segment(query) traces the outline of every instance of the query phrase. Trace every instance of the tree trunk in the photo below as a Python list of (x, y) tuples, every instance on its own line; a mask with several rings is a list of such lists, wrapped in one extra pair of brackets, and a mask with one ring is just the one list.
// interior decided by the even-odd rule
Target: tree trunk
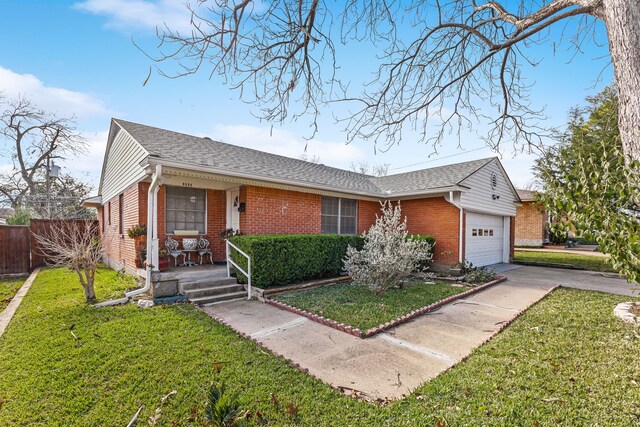
[(85, 287), (84, 288), (84, 292), (87, 304), (88, 303), (92, 303), (96, 301), (96, 297), (94, 289), (93, 282)]
[(606, 24), (611, 59), (619, 93), (619, 117), (618, 121), (621, 140), (624, 152), (631, 159), (640, 160), (640, 3), (636, 0), (604, 0), (601, 7), (597, 14)]

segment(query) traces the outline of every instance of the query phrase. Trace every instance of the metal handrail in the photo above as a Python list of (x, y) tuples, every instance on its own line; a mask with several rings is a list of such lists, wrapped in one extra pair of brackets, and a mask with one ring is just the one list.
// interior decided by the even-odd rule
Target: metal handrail
[[(230, 265), (232, 265), (246, 276), (248, 281), (247, 284), (247, 299), (250, 300), (252, 292), (251, 279), (251, 257), (227, 239), (225, 239), (226, 245), (225, 244), (226, 250), (227, 272), (227, 277), (231, 277)], [(243, 269), (231, 259), (231, 255), (230, 246), (247, 259), (248, 265), (247, 272)]]

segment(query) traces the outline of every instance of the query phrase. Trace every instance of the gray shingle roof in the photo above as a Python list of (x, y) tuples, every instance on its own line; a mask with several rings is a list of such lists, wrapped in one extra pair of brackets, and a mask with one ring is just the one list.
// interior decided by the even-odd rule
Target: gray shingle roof
[(493, 158), (472, 161), (382, 177), (375, 177), (354, 172), (228, 144), (205, 137), (199, 137), (126, 121), (119, 119), (113, 120), (124, 129), (152, 156), (162, 159), (237, 173), (243, 173), (262, 177), (266, 180), (273, 179), (285, 180), (301, 184), (327, 186), (339, 191), (363, 193), (375, 196), (388, 196), (397, 193), (428, 191), (456, 185), (481, 167), (490, 162)]
[(487, 158), (460, 163), (436, 167), (387, 176), (370, 178), (382, 192), (398, 193), (418, 191), (425, 189), (431, 190), (458, 185), (459, 183), (492, 160), (494, 158)]
[(516, 191), (521, 201), (534, 201), (535, 199), (535, 191), (528, 190), (522, 189), (516, 189)]

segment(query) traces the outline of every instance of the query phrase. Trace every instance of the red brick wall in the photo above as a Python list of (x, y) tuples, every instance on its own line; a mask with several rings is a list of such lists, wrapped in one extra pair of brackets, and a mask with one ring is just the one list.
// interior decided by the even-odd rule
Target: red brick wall
[(515, 239), (516, 217), (511, 217), (510, 220), (510, 237), (509, 260), (511, 261), (514, 257), (514, 250), (515, 244), (514, 246)]
[[(245, 186), (240, 188), (240, 201), (246, 204), (246, 210), (240, 214), (240, 229), (245, 234), (315, 234), (321, 232), (321, 195), (253, 186)], [(447, 266), (458, 261), (459, 210), (443, 198), (425, 198), (401, 201), (403, 216), (407, 216), (408, 233), (433, 235), (438, 240), (434, 252), (434, 261), (438, 264)], [(105, 225), (105, 240), (107, 248), (107, 254), (113, 261), (124, 260), (127, 269), (135, 268), (135, 249), (133, 240), (126, 237), (126, 230), (134, 224), (146, 224), (148, 183), (139, 183), (128, 188), (124, 193), (125, 217), (124, 238), (117, 234), (119, 213), (118, 208), (118, 196), (112, 200), (112, 226)], [(224, 261), (224, 246), (218, 234), (226, 228), (226, 192), (221, 190), (207, 190), (207, 235), (216, 261)], [(381, 210), (378, 202), (358, 201), (358, 234), (364, 233), (375, 221), (375, 217)], [(165, 186), (161, 186), (158, 193), (158, 230), (160, 245), (164, 245), (165, 235)], [(105, 213), (105, 221), (109, 217)]]
[(380, 214), (380, 208), (381, 206), (379, 202), (359, 201), (358, 204), (358, 222), (357, 226), (358, 230), (358, 234), (362, 234), (363, 232), (368, 230), (375, 222), (376, 218), (376, 214)]
[(460, 214), (458, 208), (450, 204), (443, 198), (426, 198), (422, 199), (406, 200), (401, 201), (402, 215), (407, 217), (407, 227), (410, 234), (428, 234), (436, 237), (436, 245), (434, 249), (434, 263), (443, 266), (448, 266), (454, 263), (458, 262), (459, 245), (458, 241), (459, 229), (459, 220)]
[[(146, 209), (143, 214), (139, 208), (139, 189), (142, 183), (129, 186), (123, 193), (123, 200), (124, 210), (120, 213), (119, 204), (119, 195), (106, 202), (102, 207), (105, 211), (104, 218), (106, 222), (103, 229), (101, 209), (98, 211), (98, 217), (100, 224), (101, 236), (105, 253), (112, 267), (119, 268), (124, 268), (131, 273), (135, 272), (135, 263), (136, 253), (135, 242), (127, 236), (127, 230), (134, 225), (146, 222)], [(121, 215), (123, 215), (123, 234), (119, 234), (119, 223)], [(108, 206), (111, 201), (111, 225), (108, 224), (109, 219)]]
[(246, 204), (245, 212), (240, 213), (240, 229), (243, 234), (316, 234), (321, 232), (321, 195), (253, 186), (246, 186), (240, 188), (240, 202)]
[(545, 231), (546, 215), (540, 205), (534, 202), (523, 202), (522, 206), (517, 207), (515, 222), (515, 240), (522, 245), (532, 245), (541, 244), (545, 236)]
[(214, 261), (225, 261), (225, 246), (220, 237), (220, 232), (226, 229), (226, 192), (222, 190), (213, 190), (209, 189), (207, 192), (207, 233), (213, 255)]

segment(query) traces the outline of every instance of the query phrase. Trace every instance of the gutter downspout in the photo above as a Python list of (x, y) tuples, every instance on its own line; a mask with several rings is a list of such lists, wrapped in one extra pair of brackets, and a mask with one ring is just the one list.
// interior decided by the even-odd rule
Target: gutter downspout
[(152, 266), (157, 269), (157, 264), (158, 260), (157, 251), (158, 246), (157, 243), (158, 238), (157, 221), (157, 196), (161, 182), (162, 169), (162, 165), (156, 165), (156, 170), (152, 177), (152, 181), (148, 191), (147, 226), (147, 255), (148, 261), (146, 267), (146, 274), (145, 287), (134, 290), (125, 294), (127, 298), (146, 292), (150, 289), (151, 285)]
[(463, 232), (463, 210), (459, 203), (454, 202), (454, 196), (453, 191), (449, 191), (449, 203), (450, 203), (459, 209), (459, 254), (458, 261), (461, 265), (463, 261), (463, 237), (464, 239)]

